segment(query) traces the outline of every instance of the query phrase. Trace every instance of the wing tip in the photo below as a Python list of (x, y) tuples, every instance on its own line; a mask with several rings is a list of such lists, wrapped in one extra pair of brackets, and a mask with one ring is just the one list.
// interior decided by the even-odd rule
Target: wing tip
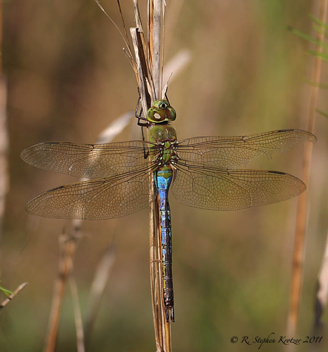
[(282, 133), (297, 132), (300, 134), (304, 135), (309, 142), (315, 143), (317, 141), (317, 137), (312, 133), (311, 132), (299, 129), (283, 129), (281, 130), (277, 130), (278, 133)]

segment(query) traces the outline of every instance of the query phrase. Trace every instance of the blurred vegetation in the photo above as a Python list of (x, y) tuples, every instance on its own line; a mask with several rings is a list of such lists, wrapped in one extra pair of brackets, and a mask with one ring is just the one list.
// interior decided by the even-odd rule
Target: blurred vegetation
[[(323, 62), (328, 62), (328, 47), (327, 43), (318, 41), (318, 39), (299, 30), (291, 27), (288, 27), (292, 32), (308, 42), (316, 45), (316, 47), (321, 47), (322, 51), (320, 52), (313, 50), (307, 50), (307, 53), (313, 56), (319, 57)], [(328, 36), (328, 26), (313, 15), (309, 15), (313, 21), (313, 27), (315, 31), (319, 33), (323, 33), (324, 37), (327, 38)], [(317, 85), (322, 89), (328, 89), (328, 85), (319, 83), (309, 82), (310, 84)], [(325, 117), (328, 117), (327, 113), (316, 108), (316, 112)]]
[[(41, 351), (46, 334), (54, 281), (57, 272), (58, 254), (58, 236), (70, 222), (32, 217), (24, 212), (24, 204), (35, 195), (53, 187), (76, 181), (69, 177), (35, 169), (23, 163), (19, 157), (20, 151), (29, 145), (48, 140), (60, 140), (91, 144), (109, 123), (128, 110), (134, 110), (138, 97), (134, 75), (122, 50), (123, 43), (117, 31), (92, 0), (51, 1), (31, 0), (12, 0), (4, 3), (4, 69), (8, 82), (8, 124), (10, 139), (10, 191), (8, 195), (2, 242), (2, 286), (12, 290), (26, 280), (30, 284), (1, 312), (0, 351)], [(171, 84), (168, 92), (171, 103), (179, 113), (175, 125), (180, 138), (205, 135), (242, 135), (286, 128), (305, 128), (305, 118), (308, 112), (309, 80), (313, 58), (305, 53), (310, 48), (308, 43), (287, 30), (288, 25), (312, 36), (312, 21), (308, 13), (317, 13), (318, 1), (248, 0), (189, 0), (184, 3), (180, 14), (167, 39), (166, 60), (170, 59), (181, 49), (188, 48), (192, 53), (192, 62)], [(189, 208), (179, 204), (171, 196), (176, 322), (173, 326), (173, 348), (178, 351), (245, 351), (259, 347), (229, 343), (232, 336), (266, 337), (273, 331), (277, 336), (285, 334), (289, 295), (292, 250), (295, 222), (296, 199), (265, 207), (222, 213)], [(86, 221), (83, 226), (85, 237), (78, 248), (74, 268), (83, 312), (86, 305), (92, 279), (98, 260), (114, 235), (118, 254), (95, 328), (91, 345), (91, 351), (155, 351), (150, 298), (148, 250), (148, 211), (144, 211), (120, 219), (98, 222)], [(327, 119), (317, 116), (317, 142), (314, 155), (303, 295), (300, 317), (301, 323), (297, 339), (311, 334), (316, 278), (321, 263), (327, 228)], [(67, 290), (61, 318), (57, 351), (75, 351), (74, 317), (70, 294)], [(250, 167), (284, 171), (300, 177), (302, 154), (300, 150), (268, 160), (261, 158), (251, 163)], [(115, 140), (120, 141), (140, 138), (140, 130), (134, 120)], [(102, 5), (119, 25), (120, 19), (115, 0), (103, 0)], [(123, 1), (122, 6), (128, 28), (133, 25), (132, 1)], [(321, 90), (318, 109), (328, 112), (327, 91)], [(281, 346), (275, 345), (261, 346), (264, 351), (279, 351)], [(328, 69), (323, 65), (322, 83), (328, 83)], [(169, 13), (172, 1), (168, 1), (167, 27), (174, 14)], [(143, 12), (147, 2), (143, 0), (140, 5)], [(320, 348), (328, 348), (325, 338)], [(298, 351), (305, 351), (306, 345), (297, 347)]]

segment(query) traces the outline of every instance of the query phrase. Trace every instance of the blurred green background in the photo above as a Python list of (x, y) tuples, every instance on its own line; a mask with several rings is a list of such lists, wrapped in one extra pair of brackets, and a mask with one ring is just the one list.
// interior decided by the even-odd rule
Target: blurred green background
[[(54, 282), (58, 264), (58, 237), (64, 227), (69, 228), (69, 221), (30, 217), (24, 210), (25, 203), (38, 193), (65, 183), (76, 182), (73, 178), (36, 169), (23, 163), (19, 156), (21, 150), (32, 144), (50, 140), (93, 143), (104, 128), (122, 114), (135, 108), (138, 96), (134, 74), (122, 50), (124, 44), (117, 31), (92, 0), (11, 0), (4, 3), (4, 68), (8, 84), (8, 108), (10, 188), (7, 198), (1, 252), (1, 285), (13, 291), (21, 282), (29, 281), (28, 286), (0, 314), (0, 351), (41, 351), (46, 335)], [(286, 29), (288, 25), (313, 35), (310, 13), (318, 15), (319, 1), (293, 0), (191, 0), (183, 2), (170, 0), (168, 4), (167, 18), (166, 59), (170, 59), (181, 49), (189, 49), (193, 60), (170, 84), (169, 97), (178, 114), (175, 125), (179, 138), (206, 135), (243, 135), (285, 128), (306, 128), (310, 87), (305, 81), (311, 77), (313, 58), (305, 53), (310, 45)], [(192, 352), (207, 351), (255, 351), (258, 345), (230, 344), (231, 336), (267, 337), (272, 331), (277, 336), (285, 334), (289, 299), (292, 253), (297, 199), (273, 205), (233, 212), (215, 212), (185, 207), (171, 198), (176, 322), (172, 328), (174, 350)], [(92, 338), (91, 351), (155, 351), (150, 298), (148, 237), (148, 209), (124, 218), (109, 221), (83, 222), (84, 237), (78, 248), (74, 267), (83, 313), (86, 305), (95, 268), (109, 242), (113, 241), (119, 249)], [(298, 338), (311, 336), (316, 279), (322, 259), (328, 222), (327, 211), (327, 120), (317, 115), (316, 130), (318, 141), (314, 149), (310, 201), (309, 224), (306, 243), (305, 272)], [(248, 164), (252, 168), (274, 169), (301, 177), (302, 153), (301, 149), (285, 155), (277, 155), (271, 161), (261, 157)], [(57, 351), (75, 351), (75, 327), (70, 292), (67, 288), (61, 317)], [(133, 120), (114, 141), (140, 139), (140, 129)], [(115, 0), (103, 0), (102, 5), (120, 26), (120, 17)], [(134, 25), (132, 1), (121, 1), (128, 28)], [(328, 112), (327, 91), (321, 90), (318, 109)], [(281, 345), (262, 345), (262, 351), (280, 351)], [(323, 64), (322, 82), (327, 84), (327, 64)], [(145, 20), (146, 0), (140, 2), (141, 12)], [(327, 346), (326, 335), (320, 345), (323, 351)], [(297, 346), (297, 351), (305, 351), (308, 345)]]

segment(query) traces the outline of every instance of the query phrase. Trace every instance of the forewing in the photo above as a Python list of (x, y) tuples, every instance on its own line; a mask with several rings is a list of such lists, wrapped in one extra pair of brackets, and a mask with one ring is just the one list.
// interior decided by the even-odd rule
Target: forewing
[(125, 216), (138, 211), (146, 207), (149, 203), (149, 172), (140, 172), (132, 177), (131, 173), (127, 173), (120, 176), (93, 180), (66, 185), (53, 189), (41, 194), (28, 202), (26, 209), (29, 213), (44, 217), (70, 219), (103, 220)]
[(172, 190), (175, 197), (178, 201), (188, 206), (211, 210), (235, 210), (274, 203), (286, 200), (301, 194), (306, 188), (305, 184), (297, 178), (289, 174), (272, 171), (252, 170), (224, 170), (202, 169), (195, 167), (188, 170), (190, 171), (179, 169), (177, 173)]
[(128, 142), (122, 142), (103, 144), (77, 144), (66, 142), (47, 142), (33, 145), (25, 149), (21, 154), (21, 158), (29, 164), (39, 168), (78, 177), (95, 178), (109, 177), (123, 173), (133, 169), (145, 166), (149, 163), (146, 154), (151, 146), (148, 142), (138, 141), (130, 141)]
[(316, 138), (313, 134), (302, 130), (293, 130), (280, 130), (247, 136), (219, 137), (197, 137), (184, 140), (179, 143), (178, 150), (178, 154), (182, 162), (196, 164), (205, 167), (214, 167), (222, 169), (235, 169), (239, 167), (244, 167), (250, 159), (256, 156), (263, 155), (269, 157), (276, 152), (284, 153), (306, 141), (315, 142)]

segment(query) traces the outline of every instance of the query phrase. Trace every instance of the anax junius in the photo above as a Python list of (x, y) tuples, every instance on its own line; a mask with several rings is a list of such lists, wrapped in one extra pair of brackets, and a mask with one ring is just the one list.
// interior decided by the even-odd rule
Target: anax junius
[(235, 210), (283, 201), (299, 195), (306, 189), (305, 184), (296, 177), (282, 172), (273, 171), (238, 169), (245, 166), (250, 159), (259, 155), (271, 156), (274, 152), (285, 152), (305, 141), (315, 141), (316, 137), (308, 132), (295, 129), (273, 131), (254, 135), (235, 137), (196, 137), (178, 141), (175, 130), (170, 123), (176, 119), (176, 113), (167, 100), (154, 101), (145, 118), (149, 125), (149, 141), (140, 140), (105, 144), (76, 144), (64, 142), (47, 142), (30, 146), (22, 152), (21, 156), (24, 161), (39, 168), (66, 174), (76, 177), (85, 177), (91, 180), (58, 187), (41, 194), (28, 202), (26, 208), (29, 213), (49, 218), (75, 218), (93, 220), (98, 220), (122, 217), (138, 211), (148, 206), (150, 202), (149, 191), (149, 175), (153, 174), (158, 194), (162, 245), (163, 291), (166, 319), (174, 321), (174, 306), (172, 272), (172, 247), (171, 216), (168, 195), (169, 188), (172, 182), (172, 193), (179, 202), (189, 206), (212, 210)]

